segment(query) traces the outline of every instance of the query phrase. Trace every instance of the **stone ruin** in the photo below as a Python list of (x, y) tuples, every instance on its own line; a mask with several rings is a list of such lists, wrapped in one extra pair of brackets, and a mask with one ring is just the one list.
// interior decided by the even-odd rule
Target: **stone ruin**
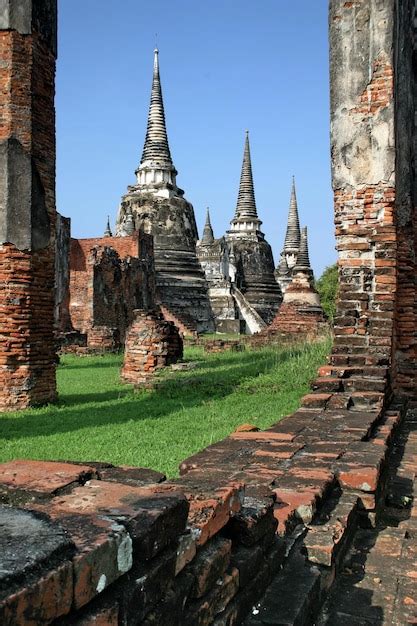
[(286, 233), (282, 253), (281, 251), (280, 261), (275, 271), (275, 275), (283, 294), (291, 283), (292, 277), (292, 271), (297, 263), (298, 257), (300, 251), (301, 235), (296, 192), (295, 179), (293, 178), (287, 225)]
[[(63, 624), (220, 626), (282, 624), (333, 626), (370, 623), (399, 625), (416, 623), (415, 567), (417, 443), (416, 395), (417, 343), (415, 149), (415, 3), (410, 0), (330, 0), (332, 179), (340, 276), (334, 347), (298, 411), (264, 431), (236, 432), (182, 462), (178, 479), (167, 481), (160, 473), (138, 468), (116, 468), (108, 463), (70, 463), (15, 460), (0, 465), (0, 624)], [(3, 3), (0, 25), (1, 81), (1, 137), (0, 304), (2, 331), (0, 338), (1, 409), (5, 410), (55, 398), (53, 331), (54, 293), (54, 169), (53, 82), (56, 47), (56, 3), (52, 0), (30, 0), (14, 12), (14, 2)]]
[(134, 311), (138, 308), (150, 309), (155, 306), (155, 275), (152, 237), (139, 231), (124, 239), (107, 236), (95, 239), (71, 239), (69, 260), (68, 305), (70, 327), (61, 334), (65, 351), (78, 350), (79, 340), (75, 340), (73, 330), (84, 338), (84, 344), (89, 351), (117, 350), (124, 345), (127, 330), (134, 318)]
[(124, 361), (121, 373), (122, 379), (135, 385), (143, 385), (151, 382), (158, 370), (175, 363), (183, 357), (183, 341), (177, 328), (174, 323), (164, 319), (162, 313), (154, 311), (135, 310), (134, 318), (126, 336)]

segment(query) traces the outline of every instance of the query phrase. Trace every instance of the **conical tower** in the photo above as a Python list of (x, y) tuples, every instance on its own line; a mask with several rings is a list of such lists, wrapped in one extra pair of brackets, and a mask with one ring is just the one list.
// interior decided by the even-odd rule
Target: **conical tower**
[(148, 162), (165, 162), (172, 166), (172, 161), (167, 134), (161, 84), (159, 66), (159, 50), (155, 48), (154, 56), (153, 76), (149, 111), (146, 136), (141, 160), (141, 164)]
[(201, 245), (211, 245), (214, 241), (214, 235), (210, 219), (209, 207), (208, 209), (207, 207), (206, 220), (203, 232), (203, 236), (201, 241)]
[[(281, 274), (276, 279), (281, 283), (284, 278), (290, 283), (285, 286), (283, 301), (278, 312), (270, 327), (264, 332), (268, 335), (279, 334), (293, 334), (299, 336), (303, 334), (313, 336), (327, 331), (327, 325), (325, 315), (320, 303), (319, 295), (314, 286), (313, 273), (310, 262), (308, 248), (307, 226), (300, 231), (300, 240), (297, 260), (288, 279), (288, 273), (284, 275), (285, 266), (283, 262), (278, 266), (277, 270), (281, 269)], [(284, 251), (281, 258), (285, 259)]]
[(108, 216), (106, 227), (104, 234), (104, 237), (113, 237), (110, 225), (110, 217)]
[(300, 245), (301, 237), (297, 202), (295, 182), (295, 178), (293, 176), (289, 209), (287, 227), (283, 250), (283, 253), (286, 257), (288, 265), (290, 269), (295, 265)]
[(262, 223), (258, 217), (255, 198), (252, 169), (249, 139), (249, 132), (246, 131), (243, 160), (239, 187), (238, 198), (234, 217), (231, 223), (231, 232), (236, 232), (241, 233), (259, 230)]
[(291, 280), (291, 271), (295, 266), (300, 249), (301, 237), (296, 193), (295, 180), (293, 175), (287, 226), (284, 245), (281, 253), (280, 262), (275, 271), (275, 276), (284, 294)]
[(196, 256), (196, 244), (198, 236), (193, 206), (184, 198), (184, 192), (177, 187), (176, 180), (177, 173), (172, 160), (167, 133), (159, 65), (159, 52), (156, 48), (154, 52), (151, 95), (145, 140), (140, 164), (136, 171), (136, 184), (129, 187), (121, 202), (117, 220), (117, 236), (126, 236), (136, 229), (153, 235), (156, 277), (157, 299), (169, 316), (191, 332), (210, 332), (214, 329), (208, 294), (208, 289), (204, 274)]
[(293, 268), (293, 273), (303, 272), (312, 276), (313, 274), (309, 257), (308, 243), (307, 226), (302, 228), (301, 233), (299, 251), (297, 258), (297, 262)]
[(159, 49), (154, 49), (154, 58), (152, 85), (146, 135), (140, 164), (135, 173), (137, 178), (137, 184), (143, 191), (147, 190), (162, 197), (183, 196), (183, 191), (177, 188), (176, 183), (177, 172), (173, 164), (167, 134), (159, 65)]
[(246, 133), (243, 158), (237, 203), (233, 220), (231, 222), (231, 227), (226, 234), (226, 240), (229, 250), (233, 249), (234, 258), (233, 263), (229, 260), (229, 265), (234, 268), (233, 273), (233, 281), (242, 293), (248, 304), (268, 323), (272, 320), (282, 300), (282, 296), (280, 288), (274, 277), (274, 262), (271, 248), (260, 229), (262, 223), (258, 216), (255, 198), (249, 138), (248, 130)]

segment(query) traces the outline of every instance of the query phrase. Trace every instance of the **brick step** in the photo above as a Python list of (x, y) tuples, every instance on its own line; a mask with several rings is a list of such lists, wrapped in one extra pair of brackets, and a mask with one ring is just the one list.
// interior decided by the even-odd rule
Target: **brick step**
[(320, 378), (324, 377), (347, 378), (357, 376), (376, 379), (383, 380), (387, 377), (388, 368), (381, 366), (362, 366), (342, 365), (338, 366), (329, 364), (321, 367), (318, 370)]
[(327, 507), (324, 507), (317, 519), (308, 528), (304, 538), (302, 551), (310, 563), (336, 569), (338, 568), (357, 528), (360, 512), (362, 508), (360, 498), (355, 494), (343, 492), (338, 500), (329, 502)]
[(312, 384), (312, 390), (325, 393), (326, 392), (330, 392), (334, 393), (339, 392), (351, 392), (368, 391), (383, 392), (385, 389), (387, 384), (385, 379), (360, 376), (352, 376), (346, 379), (333, 376), (323, 376), (323, 377), (316, 378)]
[(368, 377), (366, 376), (352, 376), (346, 379), (343, 379), (342, 386), (344, 391), (349, 392), (384, 392), (387, 386), (387, 380), (385, 379)]
[(189, 336), (197, 336), (197, 326), (195, 320), (181, 309), (176, 307), (171, 307), (169, 308), (164, 305), (160, 307), (165, 320), (174, 322), (174, 324), (178, 327), (180, 331)]
[(341, 366), (366, 366), (377, 367), (375, 366), (383, 367), (387, 365), (386, 360), (387, 359), (376, 356), (371, 356), (368, 354), (355, 354), (342, 354), (334, 353), (329, 356), (328, 360), (330, 365)]
[(380, 411), (383, 405), (384, 394), (376, 391), (360, 391), (344, 392), (342, 391), (333, 393), (329, 392), (324, 393), (319, 389), (307, 395), (302, 398), (302, 407), (310, 409), (319, 409), (328, 410), (348, 409), (354, 411)]

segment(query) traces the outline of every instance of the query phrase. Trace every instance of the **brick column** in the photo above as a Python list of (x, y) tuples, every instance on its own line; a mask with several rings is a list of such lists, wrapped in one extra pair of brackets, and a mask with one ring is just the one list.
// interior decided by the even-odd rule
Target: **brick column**
[(411, 371), (415, 366), (415, 279), (416, 273), (411, 194), (412, 131), (413, 107), (410, 46), (404, 48), (404, 41), (408, 41), (411, 22), (411, 0), (399, 4), (392, 0), (356, 0), (352, 2), (332, 0), (330, 5), (332, 179), (335, 201), (335, 218), (337, 247), (339, 254), (340, 290), (335, 329), (335, 340), (331, 365), (389, 368), (393, 388), (400, 393), (414, 393)]
[(55, 400), (56, 396), (54, 339), (54, 240), (56, 212), (55, 203), (55, 113), (54, 108), (57, 0), (0, 0), (0, 280), (0, 410), (11, 410)]

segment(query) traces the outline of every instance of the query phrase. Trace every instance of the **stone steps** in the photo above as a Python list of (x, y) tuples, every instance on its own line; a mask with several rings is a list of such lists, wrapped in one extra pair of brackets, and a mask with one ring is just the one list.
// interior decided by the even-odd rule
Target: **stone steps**
[[(322, 626), (371, 625), (416, 623), (411, 621), (401, 621), (405, 615), (409, 616), (416, 604), (411, 601), (415, 569), (405, 531), (398, 533), (397, 529), (382, 532), (376, 557), (371, 562), (366, 559), (365, 569), (369, 563), (369, 579), (375, 590), (376, 596), (382, 603), (384, 587), (379, 588), (379, 580), (388, 577), (390, 583), (390, 572), (400, 554), (408, 559), (408, 571), (399, 564), (398, 572), (401, 578), (397, 599), (390, 595), (383, 601), (388, 604), (386, 621), (371, 621), (377, 611), (367, 599), (359, 594), (357, 607), (346, 582), (345, 567), (355, 549), (356, 540), (361, 551), (368, 549), (363, 533), (378, 537), (378, 532), (368, 529), (377, 517), (374, 512), (378, 502), (383, 503), (386, 495), (399, 493), (398, 478), (402, 471), (415, 478), (417, 470), (415, 452), (417, 448), (417, 436), (412, 433), (409, 442), (410, 450), (404, 454), (401, 450), (396, 454), (396, 441), (400, 445), (404, 424), (401, 420), (401, 411), (396, 407), (383, 416), (370, 439), (350, 446), (349, 452), (335, 462), (339, 484), (322, 501), (311, 522), (298, 527), (298, 538), (293, 542), (280, 570), (271, 583), (260, 602), (254, 605), (250, 614), (244, 622), (245, 626), (309, 626), (314, 623)], [(366, 474), (365, 465), (378, 467), (372, 487), (373, 494), (358, 490), (353, 474), (360, 475), (362, 462)], [(387, 482), (383, 480), (383, 469), (385, 461), (385, 443), (391, 440), (391, 465), (396, 462), (399, 467)], [(412, 490), (410, 481), (402, 484), (403, 498), (396, 502), (397, 507), (410, 506)], [(416, 517), (407, 517), (406, 527), (409, 534), (417, 531)], [(345, 484), (343, 477), (343, 466), (351, 468), (351, 484)], [(381, 561), (378, 553), (387, 560), (385, 566)], [(353, 572), (353, 583), (358, 580), (357, 575)], [(397, 621), (389, 621), (390, 616), (396, 616)], [(401, 541), (405, 547), (398, 552)], [(417, 419), (413, 427), (417, 428)]]

